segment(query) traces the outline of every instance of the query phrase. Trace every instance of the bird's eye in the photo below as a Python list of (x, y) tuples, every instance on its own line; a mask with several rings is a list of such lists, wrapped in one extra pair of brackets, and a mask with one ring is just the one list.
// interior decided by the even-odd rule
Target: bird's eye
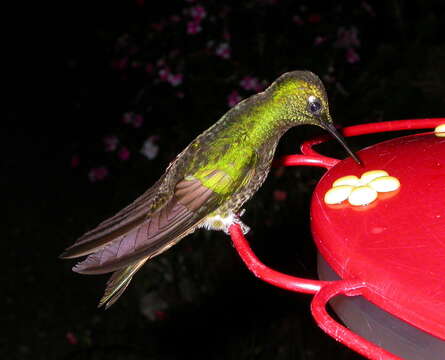
[(314, 96), (310, 96), (308, 99), (308, 110), (314, 115), (318, 115), (321, 113), (322, 105), (319, 99)]

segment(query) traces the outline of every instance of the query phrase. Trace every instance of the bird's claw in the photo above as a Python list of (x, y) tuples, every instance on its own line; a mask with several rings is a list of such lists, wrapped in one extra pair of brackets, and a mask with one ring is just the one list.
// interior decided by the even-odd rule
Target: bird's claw
[(250, 227), (243, 223), (244, 222), (238, 221), (234, 223), (238, 224), (240, 226), (242, 231), (243, 235), (245, 235), (250, 231)]
[(245, 224), (241, 221), (240, 216), (242, 216), (243, 213), (244, 215), (245, 209), (241, 210), (240, 215), (235, 215), (234, 218), (233, 223), (239, 225), (242, 231), (243, 235), (245, 235), (250, 231), (250, 227)]

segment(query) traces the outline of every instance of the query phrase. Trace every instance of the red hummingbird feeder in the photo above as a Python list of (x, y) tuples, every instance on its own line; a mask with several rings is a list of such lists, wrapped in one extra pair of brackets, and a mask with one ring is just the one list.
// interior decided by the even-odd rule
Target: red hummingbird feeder
[[(328, 170), (317, 184), (311, 200), (311, 229), (319, 252), (318, 267), (319, 280), (309, 280), (281, 273), (267, 267), (254, 254), (238, 225), (233, 225), (230, 230), (232, 241), (237, 251), (251, 272), (259, 278), (275, 286), (296, 292), (314, 294), (311, 309), (315, 321), (330, 336), (369, 359), (388, 360), (402, 359), (419, 360), (443, 359), (445, 352), (445, 129), (443, 133), (432, 131), (394, 138), (357, 151), (364, 166), (359, 166), (350, 157), (342, 161), (320, 155), (311, 147), (327, 140), (325, 136), (305, 142), (301, 147), (302, 155), (285, 156), (278, 163), (287, 166), (319, 166)], [(358, 183), (352, 185), (352, 191), (359, 187), (369, 192), (359, 177), (382, 171), (388, 176), (370, 184), (396, 182), (400, 186), (380, 193), (378, 186), (372, 201), (358, 204), (352, 201), (352, 193), (338, 204), (327, 203), (326, 194), (338, 179), (359, 179)], [(445, 118), (392, 121), (347, 127), (342, 132), (345, 137), (384, 132), (444, 127)], [(327, 302), (346, 326), (333, 319), (326, 310)]]

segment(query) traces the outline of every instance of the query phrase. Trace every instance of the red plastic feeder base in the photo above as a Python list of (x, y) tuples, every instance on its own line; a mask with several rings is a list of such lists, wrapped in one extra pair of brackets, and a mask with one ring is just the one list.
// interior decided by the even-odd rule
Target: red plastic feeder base
[[(315, 294), (311, 307), (312, 313), (319, 326), (332, 337), (369, 359), (408, 359), (412, 360), (441, 359), (445, 351), (445, 145), (445, 138), (431, 132), (397, 138), (374, 145), (357, 152), (363, 163), (362, 168), (349, 158), (342, 161), (322, 156), (311, 147), (324, 141), (327, 137), (318, 138), (304, 143), (301, 148), (304, 155), (286, 156), (280, 160), (281, 165), (292, 166), (300, 165), (325, 167), (328, 171), (318, 183), (313, 195), (311, 209), (311, 223), (314, 239), (319, 250), (319, 280), (308, 280), (280, 273), (264, 265), (253, 253), (238, 226), (234, 225), (230, 230), (234, 246), (250, 270), (259, 278), (274, 285), (291, 291)], [(386, 193), (379, 192), (375, 200), (366, 205), (358, 206), (347, 200), (335, 205), (325, 204), (324, 195), (338, 178), (350, 175), (360, 177), (363, 173), (373, 170), (383, 170), (400, 181), (400, 188)], [(350, 136), (389, 131), (415, 129), (431, 129), (445, 122), (445, 118), (395, 121), (368, 124), (344, 128), (343, 135)], [(335, 321), (326, 311), (328, 301), (348, 328)], [(365, 184), (357, 183), (354, 188)]]

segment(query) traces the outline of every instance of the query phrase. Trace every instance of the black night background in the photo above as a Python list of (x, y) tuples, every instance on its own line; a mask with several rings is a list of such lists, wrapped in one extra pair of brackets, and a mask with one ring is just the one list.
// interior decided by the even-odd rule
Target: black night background
[[(0, 249), (2, 255), (0, 357), (7, 359), (325, 359), (361, 359), (356, 355), (324, 334), (314, 323), (309, 310), (311, 296), (287, 292), (263, 283), (246, 270), (225, 233), (198, 231), (143, 267), (120, 300), (108, 310), (95, 309), (108, 276), (81, 276), (70, 271), (76, 261), (60, 260), (57, 256), (79, 236), (132, 201), (160, 177), (168, 163), (191, 141), (239, 101), (261, 90), (285, 71), (307, 69), (319, 75), (327, 87), (332, 117), (339, 127), (375, 121), (444, 116), (445, 42), (442, 33), (445, 20), (444, 1), (325, 1), (257, 0), (241, 1), (191, 0), (154, 2), (146, 0), (112, 2), (63, 2), (53, 6), (17, 4), (3, 13), (9, 21), (4, 37), (6, 110), (1, 119), (2, 160), (0, 173), (4, 208)], [(309, 223), (309, 197), (323, 170), (297, 167), (273, 169), (261, 190), (246, 205), (245, 222), (253, 229), (247, 236), (256, 254), (266, 265), (283, 272), (308, 278), (316, 278), (316, 250), (311, 239)], [(280, 143), (277, 155), (297, 153), (300, 142), (323, 131), (305, 126), (289, 130)], [(360, 149), (385, 137), (377, 136), (348, 140), (353, 149)], [(321, 148), (324, 153), (343, 158), (347, 154), (334, 142)]]

